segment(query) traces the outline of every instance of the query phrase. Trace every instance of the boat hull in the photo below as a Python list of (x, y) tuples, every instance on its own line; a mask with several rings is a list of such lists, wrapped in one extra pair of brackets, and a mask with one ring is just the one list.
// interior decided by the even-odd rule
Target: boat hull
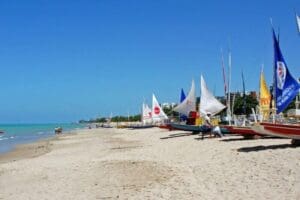
[(172, 128), (173, 129), (181, 130), (186, 131), (190, 131), (194, 133), (198, 133), (203, 132), (201, 133), (206, 133), (211, 131), (211, 128), (210, 128), (206, 126), (201, 126), (191, 125), (179, 124), (175, 123), (171, 123), (170, 125)]
[(254, 138), (256, 136), (263, 136), (263, 135), (259, 133), (261, 132), (256, 131), (251, 128), (251, 126), (237, 126), (227, 125), (223, 125), (222, 127), (228, 130), (230, 133), (244, 136), (246, 138)]
[(133, 126), (129, 126), (126, 128), (133, 129), (141, 129), (152, 128), (155, 126), (153, 125), (131, 125)]
[(261, 124), (254, 125), (252, 128), (253, 130), (261, 133), (265, 135), (274, 136), (283, 138), (287, 138), (291, 139), (300, 140), (300, 125), (293, 125), (281, 124), (263, 123), (259, 123)]

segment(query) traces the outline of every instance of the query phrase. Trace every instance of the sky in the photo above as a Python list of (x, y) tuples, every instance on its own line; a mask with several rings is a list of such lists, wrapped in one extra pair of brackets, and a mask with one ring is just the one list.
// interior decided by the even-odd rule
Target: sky
[(1, 71), (0, 88), (0, 123), (34, 123), (57, 122), (74, 122), (78, 120), (115, 115), (139, 114), (143, 101), (151, 105), (152, 92), (160, 103), (169, 102), (178, 102), (181, 88), (188, 92), (193, 78), (196, 82), (197, 96), (200, 96), (200, 75), (202, 74), (210, 90), (217, 96), (224, 95), (221, 65), (221, 48), (224, 55), (225, 66), (227, 71), (229, 50), (232, 55), (232, 74), (231, 91), (242, 91), (241, 71), (244, 71), (246, 91), (258, 91), (260, 69), (263, 64), (267, 83), (272, 83), (273, 48), (270, 19), (271, 17), (275, 30), (279, 31), (281, 49), (291, 74), (295, 77), (300, 77), (300, 35), (297, 31), (295, 11), (300, 14), (300, 1), (292, 0), (281, 1), (261, 0), (244, 1), (238, 4), (234, 1), (160, 0), (51, 0), (2, 0), (0, 4), (0, 67)]

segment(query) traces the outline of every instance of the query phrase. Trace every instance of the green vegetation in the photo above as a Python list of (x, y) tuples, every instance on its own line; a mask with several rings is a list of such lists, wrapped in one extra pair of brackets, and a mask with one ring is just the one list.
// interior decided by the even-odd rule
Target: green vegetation
[(140, 113), (139, 115), (127, 116), (115, 116), (111, 118), (112, 119), (101, 117), (103, 118), (99, 118), (87, 120), (79, 120), (79, 123), (104, 123), (109, 121), (114, 122), (123, 122), (128, 121), (132, 122), (136, 121), (140, 121), (141, 117)]
[(252, 110), (250, 109), (254, 108), (255, 109), (258, 104), (258, 100), (250, 95), (246, 95), (245, 98), (246, 103), (245, 104), (245, 109), (244, 106), (244, 97), (240, 96), (237, 96), (235, 100), (234, 107), (234, 114), (241, 115), (241, 114), (245, 114), (247, 115), (252, 114)]

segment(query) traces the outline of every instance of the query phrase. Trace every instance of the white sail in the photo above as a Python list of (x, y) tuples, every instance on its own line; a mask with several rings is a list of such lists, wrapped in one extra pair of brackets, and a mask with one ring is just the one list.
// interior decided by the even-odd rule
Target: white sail
[(196, 111), (196, 105), (195, 88), (195, 84), (193, 79), (192, 82), (191, 88), (188, 95), (186, 97), (183, 102), (182, 102), (173, 109), (173, 110), (177, 112), (185, 115), (188, 116), (191, 111)]
[(167, 115), (164, 112), (160, 106), (154, 94), (153, 93), (152, 104), (152, 118), (153, 122), (162, 122), (164, 120), (168, 119)]
[(152, 115), (151, 110), (148, 105), (143, 103), (142, 110), (142, 123), (145, 124), (151, 124), (152, 122)]
[(300, 19), (299, 15), (296, 15), (296, 17), (298, 28), (299, 34), (300, 32)]
[(218, 113), (223, 110), (226, 106), (225, 106), (216, 99), (213, 94), (209, 91), (202, 75), (201, 76), (201, 90), (200, 107), (200, 111), (201, 113), (206, 115), (208, 113), (212, 114), (210, 115), (212, 116)]

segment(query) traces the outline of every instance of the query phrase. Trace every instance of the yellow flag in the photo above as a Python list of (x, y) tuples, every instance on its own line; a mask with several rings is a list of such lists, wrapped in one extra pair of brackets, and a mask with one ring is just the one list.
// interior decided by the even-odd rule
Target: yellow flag
[(260, 79), (260, 97), (259, 102), (261, 113), (263, 117), (264, 120), (268, 118), (269, 118), (270, 106), (271, 97), (270, 92), (266, 83), (263, 72), (261, 72)]

